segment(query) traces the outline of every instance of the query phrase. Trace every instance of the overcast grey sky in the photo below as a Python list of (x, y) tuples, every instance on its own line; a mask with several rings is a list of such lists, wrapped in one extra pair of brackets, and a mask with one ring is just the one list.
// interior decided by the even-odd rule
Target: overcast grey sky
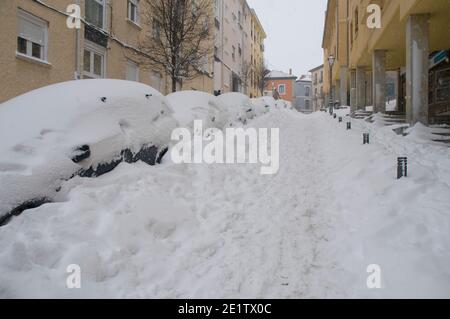
[(298, 76), (302, 74), (306, 74), (309, 70), (323, 63), (322, 40), (324, 24), (324, 15), (326, 8), (327, 0), (247, 0), (250, 7), (255, 9), (262, 24), (268, 36), (266, 40), (266, 49), (265, 56), (270, 68), (287, 72), (292, 67), (293, 73)]

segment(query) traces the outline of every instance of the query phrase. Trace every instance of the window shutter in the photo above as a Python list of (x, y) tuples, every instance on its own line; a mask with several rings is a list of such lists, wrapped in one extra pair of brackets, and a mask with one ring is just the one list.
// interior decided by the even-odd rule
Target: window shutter
[(43, 46), (45, 43), (45, 31), (43, 27), (28, 20), (23, 17), (19, 17), (19, 36), (25, 39)]

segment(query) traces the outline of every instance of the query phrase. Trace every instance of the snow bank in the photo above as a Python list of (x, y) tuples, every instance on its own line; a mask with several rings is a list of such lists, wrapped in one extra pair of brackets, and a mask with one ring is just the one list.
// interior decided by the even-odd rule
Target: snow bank
[(293, 110), (293, 106), (291, 102), (284, 100), (280, 99), (275, 101), (275, 107), (279, 109), (284, 109)]
[[(169, 161), (153, 168), (142, 163), (120, 165), (115, 171), (96, 179), (75, 178), (63, 183), (56, 202), (26, 212), (0, 230), (0, 297), (115, 298), (361, 298), (450, 297), (450, 215), (450, 148), (419, 143), (414, 137), (404, 138), (393, 133), (392, 128), (375, 126), (362, 120), (354, 120), (350, 131), (327, 114), (318, 112), (308, 115), (277, 109), (248, 123), (253, 127), (280, 127), (280, 172), (268, 178), (260, 175), (258, 165), (174, 165)], [(82, 268), (82, 289), (66, 289), (67, 267), (76, 263)], [(382, 289), (367, 289), (367, 266), (373, 264), (381, 266)], [(396, 156), (408, 156), (410, 160), (410, 177), (396, 181)], [(371, 144), (362, 145), (362, 132), (370, 132)]]
[(274, 109), (276, 105), (276, 100), (272, 97), (264, 96), (266, 97), (254, 98), (251, 101), (253, 105), (254, 111), (257, 116), (259, 116), (268, 112), (272, 109)]
[(217, 104), (225, 114), (226, 112), (229, 116), (229, 124), (231, 125), (236, 122), (245, 124), (248, 120), (253, 119), (256, 115), (253, 109), (253, 106), (249, 97), (240, 93), (226, 93), (217, 97)]
[(173, 117), (177, 120), (181, 127), (185, 127), (192, 128), (195, 120), (203, 120), (204, 127), (211, 128), (224, 128), (228, 119), (228, 112), (224, 112), (217, 104), (216, 97), (210, 94), (198, 91), (181, 91), (167, 95), (167, 99), (174, 111)]
[[(15, 98), (0, 105), (0, 179), (0, 217), (16, 206), (26, 201), (37, 198), (52, 198), (61, 181), (68, 178), (81, 169), (88, 169), (117, 158), (123, 150), (127, 149), (136, 154), (145, 146), (163, 147), (168, 144), (172, 130), (176, 125), (164, 98), (159, 92), (148, 86), (139, 83), (116, 80), (84, 80), (61, 83), (36, 90)], [(91, 153), (89, 158), (76, 164), (71, 160), (75, 153), (75, 148), (89, 144)]]

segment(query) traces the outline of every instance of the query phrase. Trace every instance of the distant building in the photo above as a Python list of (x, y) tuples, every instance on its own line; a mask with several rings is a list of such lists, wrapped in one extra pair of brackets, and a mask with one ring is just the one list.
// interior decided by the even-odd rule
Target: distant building
[(281, 71), (272, 71), (268, 74), (266, 86), (265, 91), (265, 95), (270, 95), (276, 98), (282, 99), (294, 103), (294, 84), (297, 77), (292, 74), (292, 70), (290, 70), (289, 74)]
[(295, 82), (294, 90), (294, 94), (295, 98), (293, 104), (296, 109), (301, 112), (310, 113), (315, 111), (312, 104), (312, 83), (311, 78), (308, 74), (300, 77), (300, 79)]
[(324, 92), (323, 86), (324, 84), (324, 68), (323, 64), (309, 71), (311, 73), (312, 87), (312, 108), (314, 111), (318, 111), (321, 109), (325, 107)]

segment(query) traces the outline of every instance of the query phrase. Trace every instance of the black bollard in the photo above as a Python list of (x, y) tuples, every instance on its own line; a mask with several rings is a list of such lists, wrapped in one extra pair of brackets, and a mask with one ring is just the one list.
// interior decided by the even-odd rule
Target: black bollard
[(370, 138), (369, 133), (363, 133), (363, 142), (364, 146), (366, 144), (370, 144)]
[(334, 120), (335, 118), (336, 120), (337, 115), (335, 112), (333, 115)]
[(408, 161), (407, 157), (400, 157), (398, 158), (397, 169), (397, 178), (400, 179), (403, 177), (407, 177), (408, 175)]
[(351, 130), (351, 122), (347, 122), (347, 130)]
[(342, 123), (343, 122), (343, 118), (341, 117), (339, 117), (339, 123)]

